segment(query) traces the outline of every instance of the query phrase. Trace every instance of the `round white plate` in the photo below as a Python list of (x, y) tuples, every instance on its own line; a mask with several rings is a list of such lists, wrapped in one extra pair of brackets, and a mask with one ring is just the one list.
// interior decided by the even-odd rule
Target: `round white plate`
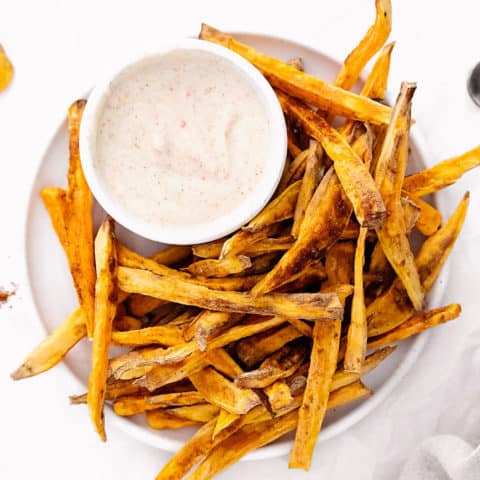
[[(26, 225), (26, 261), (32, 296), (40, 319), (47, 331), (51, 332), (78, 305), (65, 256), (52, 228), (38, 193), (43, 186), (66, 186), (66, 176), (68, 165), (68, 156), (66, 119), (63, 118), (57, 130), (53, 135), (42, 157), (32, 189)], [(346, 430), (364, 417), (383, 400), (409, 371), (424, 346), (427, 336), (423, 334), (413, 339), (401, 343), (395, 352), (374, 371), (365, 378), (365, 383), (376, 392), (371, 398), (328, 412), (318, 441), (324, 441)], [(306, 71), (329, 81), (333, 80), (341, 64), (316, 50), (289, 40), (255, 34), (237, 33), (237, 37), (260, 50), (284, 60), (297, 56), (303, 57)], [(146, 444), (170, 451), (176, 451), (193, 433), (193, 429), (154, 431), (147, 426), (143, 416), (124, 418), (114, 415), (110, 407), (106, 407), (106, 419), (107, 429), (114, 425)], [(85, 339), (66, 358), (65, 363), (78, 381), (78, 391), (71, 393), (76, 394), (85, 392), (90, 368), (90, 345)], [(151, 254), (162, 246), (137, 236), (118, 225), (117, 236), (130, 247), (144, 254)], [(287, 435), (273, 444), (262, 448), (248, 455), (245, 459), (263, 459), (287, 454), (291, 445), (292, 435)], [(424, 145), (414, 125), (411, 138), (411, 169), (420, 169), (424, 164), (425, 152)], [(431, 305), (438, 305), (442, 294), (438, 286), (429, 296)], [(97, 204), (94, 209), (94, 220), (97, 227), (105, 215)], [(85, 411), (85, 425), (89, 428), (87, 411)], [(445, 285), (440, 280), (437, 285)], [(387, 99), (392, 103), (392, 96)], [(446, 271), (442, 275), (445, 279)]]

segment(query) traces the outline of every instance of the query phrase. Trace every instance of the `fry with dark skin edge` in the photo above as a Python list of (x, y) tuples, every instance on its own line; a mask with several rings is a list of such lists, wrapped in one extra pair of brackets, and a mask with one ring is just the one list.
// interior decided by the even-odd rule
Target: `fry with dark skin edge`
[(108, 216), (98, 231), (95, 241), (95, 250), (97, 277), (95, 288), (95, 305), (94, 332), (92, 346), (92, 366), (89, 378), (87, 401), (91, 418), (97, 432), (102, 440), (107, 441), (104, 426), (103, 406), (105, 399), (106, 384), (108, 373), (108, 353), (112, 330), (112, 323), (115, 317), (117, 304), (116, 275), (117, 271), (117, 261), (115, 243), (114, 221)]
[(287, 409), (291, 407), (294, 400), (289, 386), (285, 380), (281, 379), (276, 381), (272, 384), (268, 386), (263, 390), (267, 398), (273, 413), (276, 415), (282, 414)]
[(287, 165), (280, 181), (277, 191), (280, 193), (284, 191), (287, 186), (292, 184), (302, 178), (306, 167), (306, 159), (307, 159), (309, 150), (307, 149), (302, 151), (298, 148), (299, 152), (293, 155), (293, 160)]
[(71, 272), (80, 305), (84, 309), (88, 337), (92, 338), (94, 327), (94, 293), (96, 277), (95, 272), (93, 239), (92, 206), (93, 198), (84, 176), (80, 161), (79, 144), (79, 134), (81, 118), (86, 104), (86, 100), (78, 100), (71, 105), (68, 112), (69, 149), (70, 153), (65, 215), (66, 237), (69, 253), (68, 258)]
[(117, 308), (117, 315), (113, 323), (112, 341), (115, 343), (115, 340), (113, 340), (114, 333), (131, 331), (134, 330), (138, 330), (143, 328), (143, 324), (141, 320), (135, 317), (126, 315), (118, 316), (118, 306)]
[(260, 70), (273, 86), (282, 90), (288, 94), (298, 98), (307, 103), (315, 106), (322, 110), (328, 111), (333, 114), (377, 124), (388, 124), (390, 115), (391, 109), (368, 99), (331, 85), (322, 80), (300, 71), (274, 58), (269, 57), (256, 51), (252, 48), (237, 41), (233, 37), (202, 23), (200, 38), (219, 44), (234, 51), (249, 61)]
[(296, 122), (302, 126), (306, 133), (321, 143), (328, 157), (332, 159), (336, 173), (345, 192), (353, 206), (357, 218), (361, 226), (372, 228), (380, 226), (385, 216), (385, 207), (379, 192), (372, 177), (362, 161), (338, 131), (331, 127), (323, 117), (296, 100), (278, 91), (277, 96), (283, 109), (286, 114), (295, 118)]
[(310, 365), (302, 405), (299, 410), (298, 417), (298, 424), (294, 442), (290, 453), (289, 468), (298, 468), (309, 469), (314, 449), (327, 407), (331, 382), (336, 369), (341, 329), (341, 322), (337, 320), (325, 322), (316, 322), (313, 331), (313, 342), (310, 360)]
[(480, 165), (480, 146), (478, 146), (458, 156), (443, 161), (432, 167), (411, 175), (405, 177), (403, 184), (403, 189), (412, 195), (420, 197), (436, 192), (453, 184), (459, 179), (468, 171)]
[(386, 133), (385, 140), (376, 167), (375, 176), (387, 208), (387, 215), (382, 226), (376, 230), (382, 248), (389, 262), (402, 282), (413, 305), (416, 310), (422, 310), (424, 294), (407, 235), (401, 202), (401, 190), (408, 159), (408, 138), (410, 123), (410, 111), (411, 101), (416, 88), (415, 84), (403, 82), (394, 110), (391, 123)]
[(195, 328), (194, 339), (201, 351), (206, 351), (207, 349), (208, 342), (212, 336), (233, 326), (242, 319), (242, 315), (234, 313), (216, 312), (205, 310), (199, 315), (195, 324)]
[[(426, 294), (431, 289), (454, 245), (463, 225), (469, 204), (469, 196), (467, 192), (454, 212), (444, 225), (434, 234), (425, 241), (416, 257), (416, 262), (422, 286)], [(367, 307), (368, 337), (377, 336), (393, 329), (408, 319), (415, 311), (400, 280), (396, 279), (388, 290)]]
[(241, 313), (256, 313), (262, 315), (281, 315), (288, 318), (290, 317), (307, 319), (332, 318), (340, 318), (344, 312), (336, 294), (274, 294), (258, 297), (254, 297), (246, 293), (236, 292), (224, 292), (189, 283), (181, 279), (164, 277), (160, 276), (148, 271), (123, 267), (118, 267), (118, 285), (121, 290), (130, 293), (140, 293), (165, 300), (217, 311), (225, 311)]
[(361, 228), (355, 252), (354, 269), (354, 289), (351, 312), (351, 319), (348, 331), (347, 341), (347, 345), (344, 362), (344, 368), (348, 371), (359, 374), (361, 371), (366, 352), (367, 334), (366, 309), (365, 304), (363, 278), (363, 269), (365, 258), (365, 242), (367, 233), (367, 229)]
[(213, 259), (206, 259), (195, 262), (184, 269), (186, 270), (195, 276), (212, 277), (225, 277), (229, 275), (241, 273), (251, 267), (251, 263), (250, 258), (244, 255), (237, 256), (230, 256), (221, 260)]
[(80, 340), (86, 336), (85, 318), (82, 308), (77, 308), (70, 316), (57, 326), (55, 330), (42, 341), (26, 358), (20, 367), (11, 374), (11, 379), (18, 380), (34, 376), (46, 371), (58, 364), (65, 356)]
[(415, 225), (419, 232), (426, 236), (429, 236), (436, 232), (442, 223), (442, 216), (440, 212), (428, 203), (420, 198), (410, 194), (407, 192), (402, 192), (402, 196), (403, 194), (419, 208), (419, 215), (415, 222)]
[(445, 307), (441, 307), (414, 315), (409, 319), (395, 328), (381, 335), (369, 339), (368, 344), (368, 348), (375, 348), (383, 346), (393, 342), (399, 341), (410, 337), (430, 328), (432, 328), (442, 323), (445, 323), (458, 317), (461, 312), (461, 306), (457, 304), (452, 304)]
[(292, 276), (300, 271), (313, 259), (320, 258), (323, 251), (335, 242), (344, 230), (351, 212), (351, 208), (340, 184), (332, 168), (325, 175), (316, 190), (308, 207), (300, 229), (298, 238), (294, 245), (285, 253), (277, 264), (252, 290), (252, 295), (261, 295), (269, 292), (290, 281)]

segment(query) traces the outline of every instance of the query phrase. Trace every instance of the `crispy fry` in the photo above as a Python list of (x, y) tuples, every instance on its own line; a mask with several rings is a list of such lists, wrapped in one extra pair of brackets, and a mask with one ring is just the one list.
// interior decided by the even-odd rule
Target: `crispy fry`
[[(445, 224), (434, 234), (427, 239), (422, 246), (416, 258), (416, 262), (422, 286), (426, 294), (431, 289), (454, 245), (463, 225), (468, 207), (469, 201), (469, 195), (467, 192), (455, 211)], [(401, 282), (397, 279), (385, 293), (368, 306), (367, 311), (368, 333), (369, 337), (376, 336), (391, 330), (404, 322), (414, 313), (414, 309)]]
[(224, 409), (220, 409), (212, 436), (214, 438), (221, 432), (237, 422), (241, 417), (241, 415), (235, 414), (228, 411)]
[(163, 265), (170, 266), (174, 265), (186, 259), (191, 255), (192, 251), (192, 247), (188, 246), (180, 246), (172, 245), (165, 248), (152, 256), (151, 258), (156, 262)]
[(207, 350), (207, 345), (210, 338), (220, 332), (238, 323), (242, 318), (242, 314), (208, 311), (210, 310), (204, 310), (199, 316), (195, 324), (195, 331), (194, 338), (200, 350), (205, 351)]
[(97, 432), (102, 440), (107, 441), (104, 426), (103, 409), (108, 371), (108, 352), (112, 331), (112, 323), (116, 315), (117, 297), (116, 284), (117, 262), (115, 243), (114, 221), (108, 216), (100, 228), (95, 241), (95, 256), (97, 275), (97, 279), (95, 287), (95, 304), (94, 331), (92, 347), (92, 368), (89, 376), (87, 401), (91, 418)]
[(313, 342), (306, 388), (298, 416), (298, 425), (294, 443), (290, 455), (289, 468), (302, 468), (308, 471), (315, 445), (327, 407), (331, 383), (336, 368), (340, 337), (341, 321), (335, 320), (327, 322), (315, 322), (313, 334)]
[(327, 294), (272, 294), (260, 297), (254, 297), (247, 293), (233, 292), (223, 292), (196, 285), (174, 278), (162, 277), (148, 271), (123, 267), (118, 267), (118, 274), (119, 289), (131, 293), (141, 293), (166, 300), (207, 309), (241, 313), (256, 313), (262, 315), (281, 315), (288, 318), (320, 319), (341, 318), (343, 309), (335, 293)]
[(68, 112), (69, 148), (70, 155), (68, 177), (68, 185), (65, 214), (65, 220), (68, 248), (68, 257), (70, 268), (80, 305), (84, 309), (88, 337), (92, 338), (94, 327), (94, 300), (95, 278), (92, 214), (92, 195), (84, 177), (80, 161), (79, 146), (79, 132), (82, 115), (86, 104), (86, 100), (78, 100), (71, 105)]
[(348, 284), (352, 282), (354, 271), (354, 264), (355, 246), (353, 242), (337, 242), (326, 252), (325, 261), (325, 269), (327, 276), (327, 280), (323, 282), (322, 287), (333, 286), (341, 283)]
[(14, 68), (4, 49), (0, 43), (0, 93), (7, 89), (11, 82), (13, 78), (14, 72)]
[(188, 391), (190, 392), (169, 393), (150, 396), (136, 395), (123, 396), (116, 399), (113, 404), (113, 409), (117, 415), (125, 416), (129, 416), (155, 409), (170, 407), (175, 406), (194, 405), (204, 403), (204, 399), (202, 395), (195, 391)]
[(320, 79), (299, 71), (293, 67), (256, 51), (252, 48), (237, 41), (232, 37), (203, 23), (199, 38), (220, 44), (238, 53), (256, 66), (265, 76), (273, 86), (282, 90), (288, 94), (298, 98), (307, 103), (315, 106), (322, 110), (327, 110), (333, 114), (377, 124), (388, 124), (391, 110), (387, 107), (329, 84)]
[(375, 177), (387, 207), (387, 216), (382, 227), (377, 229), (377, 234), (383, 250), (392, 267), (402, 282), (416, 310), (422, 309), (424, 295), (414, 258), (406, 233), (406, 228), (400, 199), (402, 184), (407, 164), (408, 154), (408, 135), (410, 123), (410, 109), (411, 101), (417, 85), (403, 82), (401, 89), (394, 111), (376, 167)]
[(369, 339), (368, 344), (368, 348), (375, 348), (410, 337), (430, 328), (454, 319), (460, 315), (461, 311), (461, 306), (457, 304), (452, 304), (445, 307), (441, 307), (414, 315), (409, 319), (395, 328), (381, 335)]
[(202, 403), (200, 404), (170, 408), (167, 410), (168, 414), (173, 416), (200, 423), (206, 423), (210, 421), (216, 417), (219, 413), (220, 409), (216, 406), (208, 403)]
[(290, 318), (288, 322), (292, 325), (301, 333), (305, 336), (308, 337), (312, 337), (313, 333), (313, 331), (312, 327), (302, 320)]
[(58, 364), (65, 356), (80, 340), (86, 336), (85, 317), (82, 309), (78, 308), (54, 329), (52, 333), (43, 340), (25, 359), (21, 366), (11, 374), (11, 379), (18, 380), (37, 375), (48, 370)]
[(189, 377), (194, 386), (207, 401), (224, 409), (231, 413), (240, 415), (246, 413), (254, 407), (260, 404), (260, 400), (257, 394), (253, 390), (240, 388), (217, 372), (212, 367), (207, 367), (202, 370), (192, 374)]
[(334, 164), (335, 171), (348, 198), (352, 204), (357, 218), (361, 226), (372, 228), (380, 226), (385, 216), (385, 205), (372, 177), (362, 161), (349, 145), (339, 132), (332, 128), (324, 118), (299, 102), (282, 93), (276, 92), (284, 112), (294, 117), (307, 133), (321, 143), (325, 151)]
[(334, 243), (342, 233), (350, 215), (351, 208), (340, 184), (332, 169), (325, 175), (316, 190), (308, 207), (296, 242), (283, 256), (277, 264), (252, 290), (253, 295), (260, 295), (269, 292), (290, 281), (292, 276), (300, 271), (313, 259), (320, 258), (323, 251)]
[(454, 183), (466, 172), (480, 165), (480, 145), (456, 157), (445, 160), (430, 168), (406, 177), (403, 183), (403, 189), (412, 195), (420, 197), (433, 193)]
[(309, 153), (309, 149), (303, 150), (299, 150), (297, 154), (293, 155), (293, 160), (288, 166), (285, 171), (278, 188), (278, 192), (283, 192), (286, 187), (301, 179), (304, 174), (306, 166), (306, 160)]
[(148, 425), (153, 429), (159, 430), (162, 429), (175, 429), (198, 425), (197, 424), (198, 422), (183, 418), (178, 417), (173, 415), (166, 410), (160, 409), (161, 410), (146, 411), (146, 417)]
[(56, 234), (68, 258), (68, 246), (65, 220), (66, 212), (66, 190), (56, 187), (45, 187), (40, 191), (40, 195), (47, 211)]
[(276, 416), (283, 413), (292, 406), (294, 400), (289, 386), (284, 379), (280, 379), (265, 388), (264, 392), (267, 397), (270, 407), (272, 411)]
[(374, 99), (383, 99), (385, 95), (390, 67), (391, 55), (396, 42), (391, 42), (383, 47), (383, 48), (379, 54), (371, 71), (367, 78), (365, 83), (361, 91), (361, 95), (367, 96)]
[(420, 210), (416, 203), (409, 199), (405, 197), (401, 197), (400, 202), (401, 200), (401, 206), (403, 213), (405, 228), (406, 233), (410, 233), (413, 229), (419, 218), (420, 214)]
[(264, 255), (269, 253), (288, 250), (293, 244), (293, 240), (291, 236), (282, 236), (284, 237), (272, 238), (267, 238), (261, 239), (245, 249), (244, 254), (250, 257), (255, 257), (260, 255)]
[(184, 341), (182, 329), (174, 325), (160, 325), (158, 326), (148, 327), (135, 330), (123, 331), (116, 331), (112, 332), (112, 343), (124, 346), (143, 346), (153, 344), (157, 345), (170, 346), (178, 345)]
[(356, 47), (352, 50), (345, 60), (343, 65), (334, 82), (334, 85), (349, 90), (354, 86), (367, 62), (380, 50), (388, 38), (391, 31), (392, 20), (391, 5), (390, 0), (375, 0), (376, 12), (375, 23), (372, 25)]
[(419, 210), (418, 218), (416, 220), (415, 225), (420, 232), (425, 236), (429, 236), (436, 232), (442, 223), (442, 216), (440, 212), (432, 206), (420, 198), (410, 194), (407, 192), (402, 192), (403, 195), (416, 205)]
[(317, 154), (317, 141), (311, 141), (309, 149), (309, 153), (307, 157), (305, 171), (298, 196), (294, 214), (294, 222), (292, 226), (291, 235), (295, 238), (297, 238), (307, 207), (324, 172), (321, 166), (321, 161)]
[(243, 371), (233, 358), (222, 348), (218, 348), (211, 350), (207, 353), (207, 359), (212, 366), (217, 370), (228, 377), (232, 379), (243, 373)]
[(117, 309), (117, 316), (114, 320), (113, 325), (112, 341), (115, 342), (114, 338), (113, 340), (114, 333), (123, 332), (141, 329), (143, 326), (142, 321), (136, 317), (125, 315), (118, 316), (118, 306)]
[(358, 238), (355, 252), (354, 271), (354, 289), (351, 312), (351, 321), (348, 331), (347, 344), (344, 363), (345, 370), (360, 374), (366, 351), (367, 335), (366, 309), (365, 304), (363, 278), (363, 269), (365, 257), (365, 243), (367, 230), (362, 227)]
[(223, 245), (225, 241), (225, 237), (224, 238), (193, 246), (192, 249), (193, 253), (196, 257), (203, 258), (219, 258)]
[(214, 259), (204, 259), (191, 264), (185, 269), (195, 276), (214, 277), (225, 277), (229, 275), (243, 272), (252, 266), (250, 258), (244, 255), (240, 255), (238, 256), (230, 256), (220, 260)]
[(143, 317), (157, 308), (163, 305), (168, 305), (169, 303), (162, 300), (144, 295), (138, 294), (129, 295), (129, 297), (127, 301), (128, 305), (128, 309), (131, 314), (137, 317)]
[(242, 388), (264, 388), (272, 384), (277, 380), (286, 378), (293, 374), (301, 365), (307, 354), (307, 347), (305, 343), (302, 343), (294, 345), (290, 344), (283, 347), (265, 360), (262, 363), (258, 369), (246, 372), (239, 375), (235, 378), (235, 384)]
[[(252, 220), (246, 225), (243, 229), (252, 233), (255, 233), (267, 226), (293, 217), (297, 200), (301, 186), (302, 181), (297, 181), (292, 184), (282, 192), (279, 196), (275, 198)], [(222, 256), (224, 256), (224, 252), (222, 252)]]

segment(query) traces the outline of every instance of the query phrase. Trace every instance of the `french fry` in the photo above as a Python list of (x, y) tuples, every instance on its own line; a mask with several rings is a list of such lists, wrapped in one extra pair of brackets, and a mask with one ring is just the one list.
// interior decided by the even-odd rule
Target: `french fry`
[(343, 314), (343, 310), (336, 293), (326, 294), (272, 294), (260, 297), (254, 297), (250, 294), (237, 292), (224, 292), (210, 289), (175, 278), (163, 277), (148, 271), (124, 267), (118, 267), (118, 280), (119, 288), (129, 293), (140, 293), (165, 300), (212, 310), (242, 313), (254, 313), (262, 315), (280, 315), (288, 318), (319, 319), (340, 318)]
[(115, 243), (114, 221), (108, 216), (100, 228), (95, 240), (95, 256), (97, 275), (97, 279), (95, 287), (95, 306), (94, 329), (92, 348), (92, 368), (89, 376), (87, 401), (92, 421), (97, 432), (102, 440), (106, 442), (106, 436), (104, 426), (103, 410), (108, 372), (108, 352), (112, 331), (112, 323), (116, 315), (117, 297), (116, 284), (117, 262)]
[(133, 294), (129, 296), (127, 301), (128, 307), (129, 312), (133, 315), (137, 317), (143, 317), (157, 308), (163, 305), (168, 305), (168, 302), (163, 301), (163, 300), (139, 294)]
[(260, 240), (256, 242), (251, 246), (246, 248), (243, 253), (249, 257), (254, 257), (274, 252), (279, 252), (287, 250), (293, 245), (293, 240), (291, 236), (283, 236), (285, 237), (271, 238), (265, 238)]
[(274, 58), (269, 57), (256, 51), (252, 48), (237, 41), (232, 37), (203, 23), (199, 38), (222, 45), (234, 51), (249, 61), (259, 69), (274, 87), (278, 88), (295, 97), (300, 99), (308, 104), (316, 106), (321, 110), (327, 110), (333, 114), (377, 124), (388, 124), (391, 110), (383, 105), (329, 84), (320, 79), (300, 71)]
[(292, 325), (303, 335), (307, 337), (312, 337), (313, 333), (313, 331), (312, 327), (302, 320), (291, 318), (287, 321)]
[(274, 415), (279, 415), (283, 413), (292, 406), (294, 400), (289, 386), (288, 385), (285, 380), (281, 379), (276, 381), (272, 384), (263, 389), (264, 393), (267, 397), (269, 405)]
[(114, 333), (136, 330), (142, 329), (143, 325), (141, 320), (133, 316), (125, 315), (118, 316), (118, 306), (117, 308), (117, 316), (114, 320), (113, 325), (112, 341), (113, 339)]
[(341, 283), (346, 284), (352, 283), (354, 271), (354, 265), (355, 245), (351, 242), (337, 242), (326, 252), (325, 259), (325, 270), (327, 277), (327, 281), (323, 282), (322, 287), (337, 285)]
[(206, 351), (208, 342), (212, 336), (238, 323), (242, 318), (242, 314), (208, 311), (210, 310), (204, 310), (199, 316), (195, 324), (195, 330), (194, 339), (201, 351)]
[(366, 228), (361, 227), (355, 252), (354, 269), (354, 289), (351, 312), (351, 321), (348, 329), (347, 344), (344, 362), (344, 366), (345, 370), (360, 374), (366, 351), (367, 335), (366, 309), (365, 304), (363, 278), (363, 269), (365, 258), (365, 243), (367, 232)]
[(208, 403), (202, 403), (200, 404), (170, 408), (167, 411), (169, 415), (176, 417), (181, 418), (195, 422), (202, 423), (206, 423), (217, 417), (219, 413), (220, 409), (216, 406)]
[(217, 348), (212, 350), (208, 351), (207, 355), (207, 359), (210, 364), (217, 370), (231, 379), (233, 379), (244, 372), (242, 369), (230, 355), (222, 348)]
[(279, 184), (277, 191), (279, 192), (283, 192), (287, 186), (292, 184), (300, 180), (303, 176), (305, 171), (306, 165), (306, 160), (309, 153), (309, 149), (303, 150), (298, 149), (298, 151), (293, 157), (293, 161), (287, 166), (285, 171)]
[(7, 89), (11, 82), (13, 78), (14, 72), (14, 68), (3, 47), (0, 44), (0, 93)]
[(298, 424), (294, 442), (290, 455), (289, 468), (298, 468), (309, 469), (315, 445), (327, 407), (331, 383), (336, 368), (340, 337), (341, 321), (336, 320), (325, 322), (315, 322), (313, 334), (313, 343), (310, 361), (310, 366), (303, 401), (298, 414)]
[(18, 380), (34, 376), (46, 371), (58, 364), (73, 347), (82, 339), (86, 336), (85, 317), (82, 309), (78, 308), (54, 329), (52, 333), (45, 338), (25, 359), (21, 366), (10, 375), (13, 380)]
[(404, 195), (418, 207), (419, 211), (418, 217), (415, 222), (415, 225), (420, 232), (425, 236), (429, 236), (436, 232), (442, 223), (442, 216), (440, 212), (421, 198), (402, 191), (402, 195)]
[(334, 164), (335, 171), (348, 198), (352, 204), (357, 218), (361, 226), (372, 228), (380, 226), (385, 216), (385, 205), (372, 177), (362, 161), (338, 131), (331, 127), (323, 117), (306, 106), (282, 93), (277, 91), (277, 96), (284, 111), (295, 119), (309, 135), (321, 143), (325, 151)]
[[(431, 289), (454, 245), (463, 225), (468, 207), (469, 201), (469, 195), (467, 192), (457, 207), (455, 211), (442, 227), (425, 241), (416, 257), (416, 262), (422, 286), (426, 294)], [(414, 313), (414, 309), (401, 282), (397, 278), (388, 290), (367, 307), (368, 337), (377, 336), (393, 329), (404, 322)]]
[(40, 194), (45, 207), (49, 215), (53, 227), (62, 247), (67, 255), (68, 259), (68, 246), (66, 226), (65, 222), (66, 212), (66, 190), (56, 187), (46, 187), (41, 189)]
[(460, 155), (443, 161), (432, 167), (406, 177), (403, 183), (403, 189), (410, 194), (418, 197), (422, 197), (435, 192), (451, 185), (459, 179), (468, 171), (480, 165), (480, 145)]
[(391, 42), (383, 47), (377, 58), (371, 71), (367, 78), (361, 91), (361, 95), (374, 99), (384, 99), (386, 91), (390, 67), (391, 55), (396, 42)]
[(160, 264), (167, 266), (171, 266), (181, 262), (186, 259), (191, 255), (192, 251), (192, 247), (188, 246), (181, 246), (171, 245), (158, 252), (151, 257), (154, 261)]
[(411, 232), (415, 226), (419, 218), (420, 214), (420, 209), (415, 202), (405, 197), (401, 197), (400, 201), (403, 214), (405, 229), (407, 234)]
[(402, 184), (407, 164), (408, 152), (408, 135), (410, 123), (410, 106), (416, 85), (403, 82), (390, 125), (386, 133), (384, 144), (377, 162), (375, 174), (375, 179), (378, 183), (387, 208), (388, 213), (383, 225), (377, 229), (377, 235), (383, 250), (392, 267), (402, 282), (415, 309), (420, 310), (423, 305), (424, 293), (407, 236), (403, 213), (400, 200)]
[(376, 12), (375, 23), (372, 25), (356, 47), (352, 50), (345, 60), (343, 65), (334, 82), (334, 85), (349, 90), (354, 86), (366, 64), (382, 47), (388, 38), (391, 31), (392, 20), (391, 5), (390, 0), (376, 0), (375, 4), (376, 8)]
[(371, 338), (368, 342), (368, 348), (376, 348), (401, 340), (408, 338), (430, 328), (454, 319), (460, 315), (461, 311), (460, 305), (456, 304), (452, 304), (445, 307), (441, 307), (414, 315), (409, 319), (395, 328), (381, 335)]
[(252, 294), (259, 295), (269, 292), (290, 281), (292, 276), (301, 271), (310, 260), (319, 258), (324, 250), (333, 244), (340, 236), (345, 227), (351, 212), (351, 208), (340, 184), (332, 168), (325, 175), (316, 190), (310, 202), (300, 229), (298, 238), (294, 245), (286, 252), (277, 264), (252, 290)]
[(308, 205), (313, 195), (324, 172), (321, 166), (321, 161), (317, 154), (317, 142), (311, 141), (309, 149), (309, 153), (306, 160), (305, 172), (301, 184), (294, 213), (294, 220), (291, 231), (291, 235), (295, 238), (297, 237)]
[(197, 390), (207, 401), (231, 413), (240, 415), (246, 413), (254, 407), (260, 404), (260, 400), (258, 396), (253, 390), (240, 388), (210, 367), (207, 367), (202, 370), (189, 375), (189, 378)]
[(146, 411), (146, 417), (148, 425), (153, 429), (157, 430), (168, 429), (176, 429), (188, 427), (197, 425), (198, 422), (183, 418), (175, 416), (171, 414), (166, 410), (160, 409), (161, 410)]
[(236, 424), (241, 417), (241, 415), (235, 414), (228, 411), (224, 409), (220, 409), (212, 436), (214, 438), (221, 432), (229, 427), (233, 424)]
[(224, 243), (226, 239), (223, 238), (202, 244), (194, 245), (192, 248), (193, 253), (196, 257), (203, 258), (219, 258)]
[(264, 388), (272, 384), (277, 380), (286, 378), (293, 374), (297, 370), (304, 360), (307, 354), (307, 346), (303, 343), (294, 345), (290, 344), (283, 347), (265, 360), (262, 363), (258, 369), (242, 373), (235, 378), (235, 384), (242, 388)]
[(182, 329), (174, 325), (160, 325), (135, 330), (121, 331), (113, 331), (111, 338), (113, 344), (124, 346), (142, 346), (154, 344), (156, 345), (171, 346), (177, 345), (183, 343), (184, 341)]
[(188, 391), (190, 392), (170, 393), (162, 394), (150, 396), (136, 395), (123, 396), (116, 399), (113, 404), (113, 409), (117, 415), (125, 416), (129, 416), (161, 408), (165, 408), (175, 406), (194, 405), (204, 403), (205, 400), (201, 394), (195, 391)]
[(267, 226), (293, 217), (297, 200), (301, 186), (302, 181), (297, 181), (292, 184), (282, 192), (279, 196), (275, 198), (252, 220), (246, 225), (243, 229), (252, 233), (255, 233)]
[[(135, 384), (133, 381), (129, 380), (125, 381), (126, 380), (107, 379), (106, 389), (105, 396), (105, 400), (114, 400), (121, 396), (130, 395), (136, 395), (148, 393), (148, 391), (143, 387)], [(71, 404), (87, 404), (87, 393), (79, 395), (73, 395), (69, 397)]]
[(278, 350), (291, 341), (304, 336), (298, 329), (291, 325), (289, 325), (279, 329), (274, 332), (269, 331), (252, 336), (237, 343), (236, 348), (236, 353), (238, 357), (246, 366), (250, 368), (262, 361), (264, 358)]
[(252, 266), (250, 258), (244, 255), (237, 256), (230, 256), (220, 260), (214, 259), (206, 259), (195, 262), (184, 269), (196, 276), (213, 277), (225, 277), (232, 274), (237, 274), (243, 272)]
[(80, 161), (79, 144), (79, 134), (81, 118), (86, 104), (86, 100), (78, 100), (71, 105), (68, 112), (69, 148), (70, 155), (69, 164), (65, 214), (66, 238), (69, 253), (68, 258), (71, 272), (80, 305), (84, 309), (88, 337), (92, 338), (94, 327), (94, 294), (96, 277), (95, 272), (93, 238), (92, 211), (92, 195), (84, 177)]

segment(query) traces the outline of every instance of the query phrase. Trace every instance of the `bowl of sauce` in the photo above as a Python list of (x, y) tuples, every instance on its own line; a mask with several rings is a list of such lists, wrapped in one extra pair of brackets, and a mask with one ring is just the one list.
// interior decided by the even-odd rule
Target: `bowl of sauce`
[(113, 218), (128, 229), (146, 238), (168, 244), (195, 244), (219, 238), (241, 227), (257, 214), (272, 196), (278, 184), (284, 167), (287, 149), (287, 137), (284, 117), (274, 91), (263, 76), (246, 60), (226, 48), (197, 39), (185, 39), (151, 54), (144, 55), (123, 65), (94, 89), (88, 101), (81, 124), (80, 139), (81, 160), (86, 179), (96, 199)]

